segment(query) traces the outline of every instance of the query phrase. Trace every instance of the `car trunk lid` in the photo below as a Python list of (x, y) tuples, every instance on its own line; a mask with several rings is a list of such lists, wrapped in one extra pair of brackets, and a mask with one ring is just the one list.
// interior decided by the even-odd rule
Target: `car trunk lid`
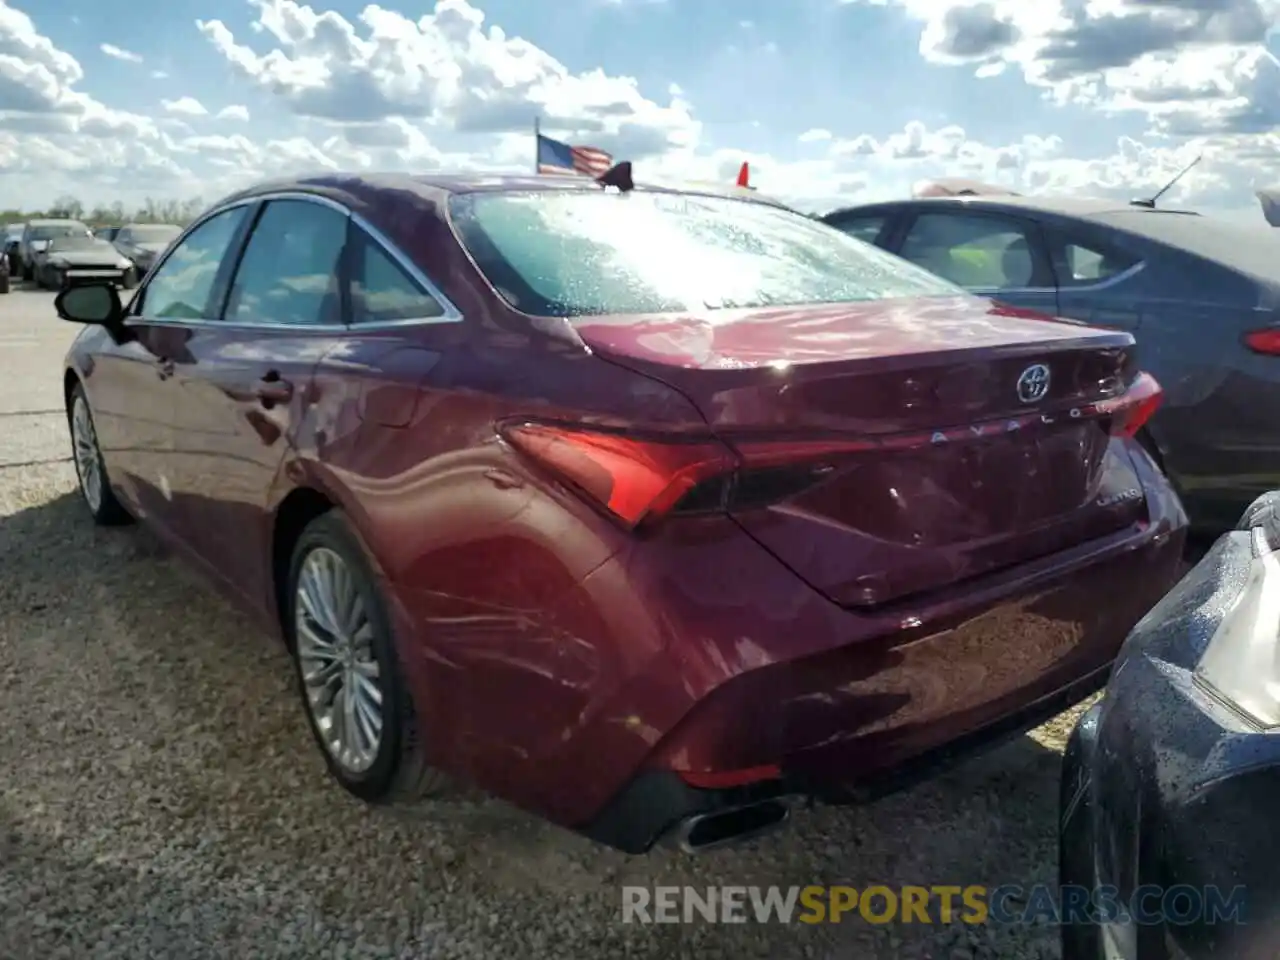
[(722, 501), (747, 532), (810, 584), (841, 605), (877, 606), (1007, 567), (1145, 521), (1143, 490), (1123, 445), (1113, 439), (1108, 411), (1135, 376), (1132, 336), (1054, 320), (968, 296), (781, 309), (716, 311), (701, 315), (583, 318), (574, 326), (594, 352), (678, 388), (697, 406), (715, 434), (739, 453), (743, 461), (733, 499)]

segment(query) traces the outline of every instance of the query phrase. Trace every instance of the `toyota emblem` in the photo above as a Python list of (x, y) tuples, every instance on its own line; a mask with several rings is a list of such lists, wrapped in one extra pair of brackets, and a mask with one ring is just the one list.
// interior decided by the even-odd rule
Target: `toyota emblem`
[(1017, 390), (1018, 398), (1024, 403), (1034, 403), (1044, 399), (1048, 393), (1050, 384), (1050, 370), (1045, 364), (1035, 364), (1025, 369), (1020, 375), (1017, 381)]

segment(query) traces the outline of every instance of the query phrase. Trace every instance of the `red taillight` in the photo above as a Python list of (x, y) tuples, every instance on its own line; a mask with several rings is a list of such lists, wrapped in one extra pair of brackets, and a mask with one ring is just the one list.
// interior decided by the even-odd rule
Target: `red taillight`
[(676, 512), (684, 514), (760, 507), (778, 503), (813, 485), (831, 472), (831, 459), (876, 448), (874, 443), (858, 440), (785, 440), (744, 443), (732, 448), (714, 439), (644, 438), (559, 424), (525, 422), (499, 426), (499, 433), (514, 447), (580, 490), (630, 529)]
[(667, 513), (690, 490), (709, 477), (730, 472), (736, 464), (731, 452), (716, 441), (680, 442), (658, 442), (621, 435), (548, 424), (526, 423), (501, 427), (501, 435), (516, 448), (571, 483), (632, 529), (647, 519), (655, 519)]
[(1280, 356), (1280, 328), (1266, 328), (1247, 333), (1244, 338), (1245, 345), (1256, 353)]
[(1163, 391), (1156, 379), (1148, 373), (1143, 372), (1138, 375), (1125, 393), (1118, 397), (1097, 403), (1098, 413), (1112, 416), (1111, 431), (1113, 435), (1129, 438), (1133, 438), (1155, 413), (1163, 400)]

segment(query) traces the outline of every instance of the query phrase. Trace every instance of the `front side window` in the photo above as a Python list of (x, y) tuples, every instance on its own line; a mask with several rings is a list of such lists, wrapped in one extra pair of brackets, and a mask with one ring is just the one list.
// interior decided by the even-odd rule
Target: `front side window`
[(144, 316), (158, 318), (200, 319), (209, 317), (213, 309), (210, 300), (222, 261), (235, 237), (248, 208), (236, 207), (214, 215), (196, 228), (177, 246), (152, 275), (142, 294), (138, 309)]
[(299, 200), (273, 200), (268, 203), (251, 235), (230, 291), (225, 317), (228, 322), (303, 325), (341, 323), (340, 260), (346, 242), (348, 215), (321, 203)]
[(950, 283), (801, 214), (748, 200), (659, 192), (538, 191), (459, 194), (450, 199), (450, 214), (456, 232), (494, 288), (519, 311), (544, 317), (675, 312), (870, 301), (904, 297), (961, 295)]
[(1075, 241), (1067, 239), (1063, 242), (1059, 254), (1060, 260), (1057, 264), (1059, 285), (1063, 287), (1090, 286), (1104, 282), (1130, 269), (1140, 262), (1139, 258), (1130, 254), (1088, 241)]
[(964, 287), (1004, 289), (1024, 288), (1037, 285), (1036, 268), (1031, 239), (1023, 225), (1011, 219), (997, 216), (977, 216), (943, 213), (929, 213), (918, 216), (910, 227), (900, 250), (901, 256)]

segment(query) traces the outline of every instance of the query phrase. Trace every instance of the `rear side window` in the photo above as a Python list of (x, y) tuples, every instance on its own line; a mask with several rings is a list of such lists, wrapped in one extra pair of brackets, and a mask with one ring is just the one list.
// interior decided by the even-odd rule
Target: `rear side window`
[(332, 325), (341, 323), (339, 260), (346, 242), (348, 217), (330, 206), (302, 200), (273, 200), (268, 203), (253, 230), (231, 288), (224, 317), (228, 322), (303, 325)]
[(962, 292), (949, 283), (802, 214), (746, 200), (689, 194), (640, 191), (628, 193), (575, 191), (458, 194), (451, 199), (450, 213), (455, 230), (495, 289), (518, 310), (537, 316), (571, 316), (693, 311), (867, 301), (905, 297), (958, 295)]
[(830, 225), (848, 235), (868, 243), (875, 243), (883, 228), (887, 218), (883, 216), (868, 216), (864, 217), (853, 217), (830, 221)]
[(935, 213), (919, 215), (909, 229), (900, 251), (901, 256), (964, 287), (1004, 289), (1031, 287), (1037, 285), (1036, 269), (1032, 241), (1023, 225), (1006, 217)]
[(352, 322), (357, 324), (382, 323), (403, 320), (440, 317), (445, 313), (443, 306), (420, 286), (383, 248), (362, 231), (357, 232), (351, 290)]
[(1059, 238), (1060, 242), (1051, 244), (1055, 247), (1055, 265), (1059, 286), (1064, 288), (1086, 286), (1102, 283), (1132, 268), (1141, 261), (1138, 257), (1108, 245), (1085, 239), (1064, 236)]

